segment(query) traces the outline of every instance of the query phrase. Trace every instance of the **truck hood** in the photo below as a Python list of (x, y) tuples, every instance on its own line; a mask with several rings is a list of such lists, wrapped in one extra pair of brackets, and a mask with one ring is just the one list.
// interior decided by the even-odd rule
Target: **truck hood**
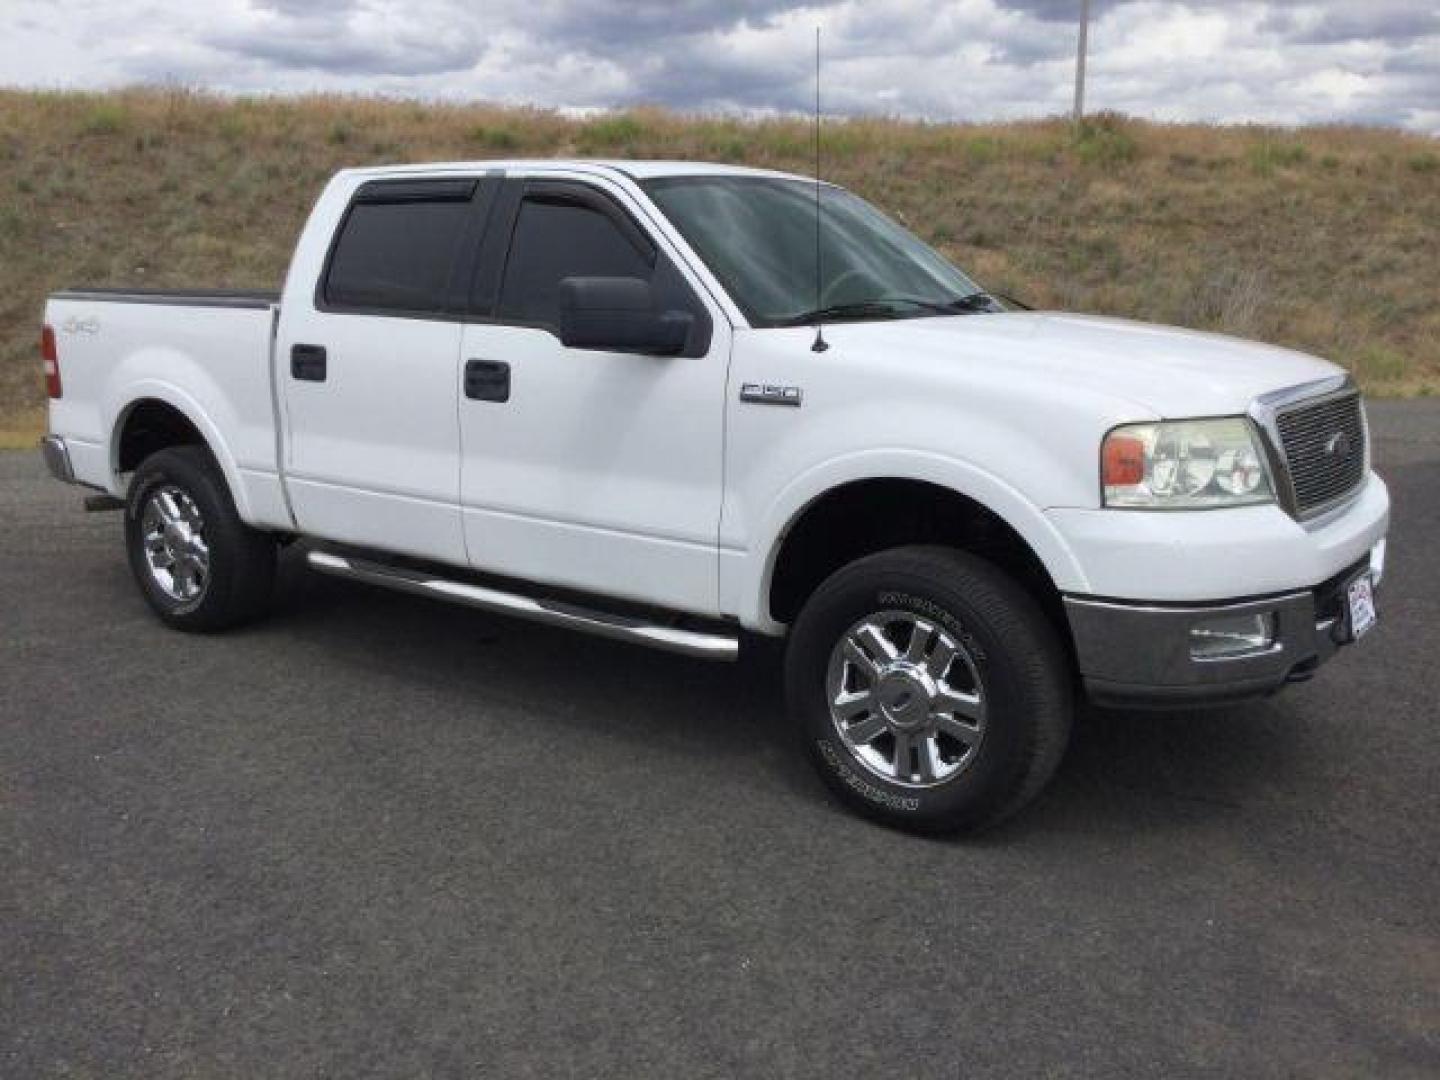
[(833, 324), (824, 329), (831, 343), (846, 349), (900, 351), (913, 361), (943, 364), (980, 364), (1004, 370), (1006, 378), (1042, 380), (1062, 392), (1067, 387), (1121, 399), (1168, 418), (1242, 413), (1258, 395), (1343, 373), (1337, 366), (1297, 351), (1221, 335), (1119, 319), (1073, 314), (1035, 312), (906, 319), (874, 323)]

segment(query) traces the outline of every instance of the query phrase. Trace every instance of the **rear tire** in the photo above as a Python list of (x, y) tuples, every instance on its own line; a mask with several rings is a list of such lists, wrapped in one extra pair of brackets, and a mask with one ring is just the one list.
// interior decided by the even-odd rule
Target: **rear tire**
[(164, 622), (179, 630), (201, 632), (221, 631), (258, 617), (268, 608), (273, 592), (277, 546), (272, 536), (250, 528), (240, 519), (225, 480), (212, 455), (203, 447), (186, 445), (163, 449), (147, 457), (134, 473), (127, 496), (125, 534), (130, 566), (145, 599)]
[(1069, 666), (1057, 634), (1031, 596), (993, 565), (957, 549), (915, 546), (871, 555), (837, 571), (814, 592), (793, 627), (786, 655), (787, 697), (813, 763), (829, 787), (852, 809), (890, 825), (925, 833), (975, 831), (997, 824), (1033, 799), (1053, 775), (1067, 746), (1073, 708)]

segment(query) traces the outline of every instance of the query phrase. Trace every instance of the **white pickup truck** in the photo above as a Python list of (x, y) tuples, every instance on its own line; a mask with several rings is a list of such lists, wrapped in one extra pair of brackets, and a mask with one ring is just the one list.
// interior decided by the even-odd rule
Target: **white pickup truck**
[(299, 240), (283, 293), (68, 290), (49, 299), (42, 342), (51, 403), (43, 452), (53, 474), (123, 501), (129, 560), (145, 599), (174, 628), (213, 631), (258, 615), (270, 600), (278, 545), (303, 537), (310, 565), (322, 572), (717, 660), (735, 658), (742, 632), (785, 638), (788, 703), (820, 774), (855, 809), (918, 831), (974, 829), (1013, 813), (1041, 788), (1061, 760), (1077, 695), (1110, 705), (1198, 705), (1266, 694), (1305, 677), (1373, 624), (1388, 520), (1387, 488), (1371, 470), (1363, 402), (1342, 369), (1304, 354), (1208, 334), (1080, 315), (1032, 312), (994, 297), (890, 219), (844, 189), (778, 173), (687, 163), (516, 161), (344, 170), (326, 186)]

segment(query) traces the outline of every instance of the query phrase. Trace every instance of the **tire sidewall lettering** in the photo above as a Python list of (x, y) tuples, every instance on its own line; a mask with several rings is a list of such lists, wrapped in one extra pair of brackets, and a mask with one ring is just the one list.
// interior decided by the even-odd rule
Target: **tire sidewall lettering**
[(848, 753), (839, 749), (829, 739), (817, 739), (816, 747), (821, 757), (841, 782), (862, 798), (887, 809), (913, 813), (921, 809), (921, 799), (915, 796), (900, 795), (880, 787), (858, 774), (848, 763)]
[(980, 642), (951, 611), (931, 600), (898, 590), (885, 589), (877, 591), (876, 600), (879, 610), (896, 609), (909, 611), (942, 625), (959, 640), (977, 663), (988, 661), (988, 655)]

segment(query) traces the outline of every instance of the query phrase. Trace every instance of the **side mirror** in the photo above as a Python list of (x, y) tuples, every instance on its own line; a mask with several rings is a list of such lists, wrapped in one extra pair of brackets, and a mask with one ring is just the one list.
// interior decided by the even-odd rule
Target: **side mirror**
[(686, 311), (658, 311), (650, 284), (642, 279), (626, 277), (569, 277), (560, 281), (560, 338), (566, 347), (674, 356), (685, 348), (695, 318)]

